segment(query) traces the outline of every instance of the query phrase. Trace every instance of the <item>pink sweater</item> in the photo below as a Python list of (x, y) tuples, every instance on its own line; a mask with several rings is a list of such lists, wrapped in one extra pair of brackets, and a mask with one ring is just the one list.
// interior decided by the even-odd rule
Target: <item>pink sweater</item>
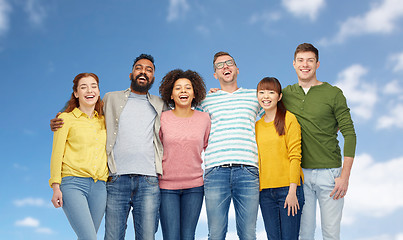
[(195, 110), (192, 117), (186, 118), (176, 117), (172, 111), (167, 111), (162, 113), (161, 118), (160, 138), (162, 142), (164, 151), (162, 163), (163, 170), (163, 174), (160, 178), (159, 184), (161, 189), (184, 189), (198, 187), (203, 185), (203, 174), (201, 152), (207, 147), (210, 130), (210, 119), (209, 114)]

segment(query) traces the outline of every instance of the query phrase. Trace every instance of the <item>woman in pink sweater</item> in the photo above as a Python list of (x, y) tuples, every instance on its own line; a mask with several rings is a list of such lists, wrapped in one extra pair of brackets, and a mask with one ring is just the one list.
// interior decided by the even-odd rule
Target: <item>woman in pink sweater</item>
[(210, 118), (208, 113), (201, 112), (193, 109), (205, 98), (206, 93), (204, 82), (200, 75), (193, 71), (189, 70), (185, 71), (178, 69), (169, 72), (163, 78), (159, 89), (162, 99), (173, 109), (162, 113), (160, 135), (164, 150), (162, 163), (163, 169), (163, 174), (159, 180), (161, 192), (160, 220), (164, 239), (183, 240), (194, 239), (195, 232), (201, 209), (204, 195), (202, 161), (201, 155), (203, 151), (207, 146), (210, 130)]

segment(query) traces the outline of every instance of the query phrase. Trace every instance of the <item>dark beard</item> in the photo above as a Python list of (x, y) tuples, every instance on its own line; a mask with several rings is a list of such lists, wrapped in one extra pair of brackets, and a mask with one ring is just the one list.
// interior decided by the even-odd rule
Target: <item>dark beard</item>
[[(147, 93), (148, 91), (152, 86), (154, 82), (154, 77), (150, 82), (149, 78), (146, 74), (142, 73), (141, 73), (134, 78), (132, 73), (130, 80), (131, 78), (131, 89), (137, 92), (143, 93)], [(137, 81), (140, 76), (144, 76), (146, 79), (148, 83), (144, 85), (139, 85)]]

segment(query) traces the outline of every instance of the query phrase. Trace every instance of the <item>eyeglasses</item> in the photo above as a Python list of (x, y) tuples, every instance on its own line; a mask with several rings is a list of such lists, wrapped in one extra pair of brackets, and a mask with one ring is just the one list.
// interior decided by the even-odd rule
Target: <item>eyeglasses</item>
[(220, 62), (215, 63), (215, 65), (216, 69), (220, 69), (224, 67), (224, 63), (225, 64), (229, 67), (234, 65), (234, 61), (232, 60), (226, 60), (228, 61)]

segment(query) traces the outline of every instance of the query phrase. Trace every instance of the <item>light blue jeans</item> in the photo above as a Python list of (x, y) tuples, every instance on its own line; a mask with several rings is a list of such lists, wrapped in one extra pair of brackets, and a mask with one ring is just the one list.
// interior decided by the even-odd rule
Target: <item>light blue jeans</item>
[(228, 214), (231, 200), (232, 198), (235, 210), (237, 234), (240, 240), (256, 240), (256, 225), (259, 202), (259, 181), (258, 168), (244, 165), (237, 167), (215, 167), (207, 169), (205, 173), (205, 198), (208, 222), (209, 236), (207, 237), (211, 240), (224, 240), (226, 236), (228, 225)]
[(300, 240), (314, 240), (316, 221), (316, 207), (318, 201), (319, 203), (321, 218), (322, 235), (324, 240), (340, 240), (340, 225), (342, 216), (342, 212), (344, 204), (344, 198), (334, 200), (330, 195), (335, 186), (335, 178), (340, 176), (342, 167), (338, 168), (322, 169), (303, 169), (304, 177), (304, 184), (303, 188), (304, 190), (305, 204), (302, 211), (300, 233)]
[(186, 189), (171, 190), (165, 189), (160, 189), (161, 196), (160, 219), (163, 237), (163, 239), (174, 240), (191, 240), (195, 239), (195, 232), (202, 206), (204, 193), (203, 186), (197, 187)]
[(133, 174), (128, 174), (126, 175), (121, 175), (113, 176), (111, 180), (107, 182), (107, 203), (105, 217), (105, 240), (124, 240), (127, 226), (127, 220), (131, 209), (134, 209), (132, 211), (136, 240), (149, 240), (154, 239), (158, 226), (158, 215), (160, 204), (160, 191), (157, 177)]
[(105, 211), (106, 201), (106, 190), (105, 181), (100, 181), (94, 182), (93, 178), (88, 178), (68, 176), (69, 177), (63, 177), (60, 187), (62, 193), (63, 205), (63, 209), (67, 217), (69, 222), (76, 234), (79, 240), (97, 240), (97, 232), (103, 217)]

